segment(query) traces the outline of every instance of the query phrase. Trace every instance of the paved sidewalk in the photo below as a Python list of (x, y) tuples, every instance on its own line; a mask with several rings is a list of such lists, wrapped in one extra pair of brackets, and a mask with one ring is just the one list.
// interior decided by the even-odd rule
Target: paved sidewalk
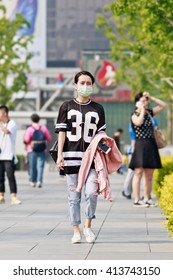
[[(31, 188), (28, 183), (28, 177), (27, 172), (16, 172), (18, 184), (19, 197), (22, 201), (22, 205), (10, 205), (10, 197), (8, 185), (6, 188), (6, 203), (0, 206), (0, 259), (3, 260), (67, 260), (73, 260), (77, 259), (82, 260), (121, 260), (125, 259), (130, 260), (136, 259), (155, 260), (173, 260), (173, 238), (170, 238), (163, 224), (165, 217), (161, 213), (160, 208), (133, 208), (132, 200), (128, 200), (121, 195), (122, 186), (124, 179), (124, 175), (114, 174), (110, 176), (111, 186), (114, 199), (112, 203), (104, 201), (100, 196), (98, 200), (97, 217), (93, 223), (93, 229), (97, 236), (95, 244), (87, 244), (84, 237), (81, 244), (71, 244), (72, 231), (69, 223), (67, 199), (65, 186), (65, 182), (59, 181), (56, 172), (45, 172), (45, 182), (43, 188)], [(82, 221), (84, 221), (84, 216), (82, 213)]]

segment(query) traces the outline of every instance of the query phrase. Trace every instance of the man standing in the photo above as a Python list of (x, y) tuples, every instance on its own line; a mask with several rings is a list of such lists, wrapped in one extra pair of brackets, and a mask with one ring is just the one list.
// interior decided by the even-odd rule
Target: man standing
[(118, 128), (114, 133), (113, 137), (112, 138), (114, 139), (118, 149), (121, 150), (120, 147), (121, 149), (121, 144), (125, 143), (122, 141), (121, 142), (121, 138), (120, 140), (122, 133), (123, 135), (123, 129), (122, 128)]
[(6, 172), (9, 184), (11, 196), (11, 204), (19, 204), (22, 202), (16, 197), (17, 191), (17, 185), (15, 177), (15, 143), (16, 139), (17, 127), (15, 122), (9, 118), (8, 114), (9, 110), (7, 106), (1, 104), (0, 109), (0, 204), (5, 203), (4, 192), (5, 194), (5, 174)]
[(43, 178), (43, 174), (46, 157), (46, 143), (51, 140), (51, 136), (49, 131), (47, 127), (39, 124), (40, 119), (39, 115), (35, 114), (34, 113), (31, 117), (32, 125), (29, 126), (26, 131), (24, 138), (24, 143), (26, 144), (27, 148), (28, 157), (29, 165), (29, 169), (30, 185), (33, 187), (42, 187)]

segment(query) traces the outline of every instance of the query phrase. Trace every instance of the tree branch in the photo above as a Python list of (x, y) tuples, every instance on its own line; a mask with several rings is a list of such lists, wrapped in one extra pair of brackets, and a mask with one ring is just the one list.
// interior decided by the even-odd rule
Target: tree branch
[(167, 82), (172, 88), (173, 86), (173, 82), (170, 81), (173, 80), (173, 78), (168, 77), (167, 78), (163, 78), (160, 80)]

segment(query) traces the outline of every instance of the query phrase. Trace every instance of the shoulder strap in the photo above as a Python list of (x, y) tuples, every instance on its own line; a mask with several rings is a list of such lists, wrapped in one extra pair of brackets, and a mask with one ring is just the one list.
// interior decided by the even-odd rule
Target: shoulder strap
[(149, 116), (152, 122), (152, 125), (155, 126), (155, 124), (151, 115), (147, 110), (147, 113)]
[(34, 128), (34, 132), (36, 130), (34, 126), (30, 125), (32, 126), (30, 126), (33, 130)]
[(35, 130), (41, 130), (41, 126), (40, 125), (38, 129), (37, 129), (33, 126), (31, 124), (31, 127)]

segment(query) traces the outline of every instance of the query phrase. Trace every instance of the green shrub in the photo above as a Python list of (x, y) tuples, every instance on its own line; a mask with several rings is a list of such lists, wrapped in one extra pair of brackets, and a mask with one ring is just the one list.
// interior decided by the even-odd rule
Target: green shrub
[(166, 175), (163, 180), (162, 185), (160, 198), (159, 205), (163, 210), (167, 217), (165, 224), (167, 228), (171, 233), (172, 237), (173, 235), (173, 184), (172, 186), (173, 178), (173, 173), (169, 175)]
[(162, 156), (161, 159), (163, 168), (155, 170), (154, 174), (153, 191), (159, 200), (161, 194), (162, 184), (163, 181), (165, 176), (170, 174), (173, 173), (173, 157), (171, 156)]

